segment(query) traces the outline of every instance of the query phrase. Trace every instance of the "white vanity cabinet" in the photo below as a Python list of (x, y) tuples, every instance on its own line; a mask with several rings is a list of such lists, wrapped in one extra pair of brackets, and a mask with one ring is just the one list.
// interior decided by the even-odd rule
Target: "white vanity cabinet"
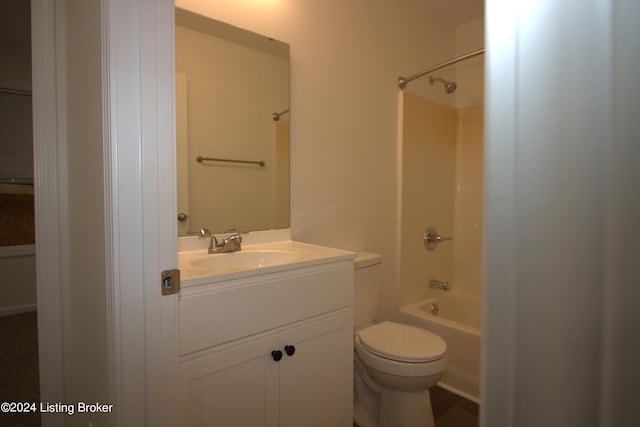
[(325, 427), (352, 426), (353, 318), (353, 258), (341, 257), (334, 261), (209, 283), (182, 288), (180, 304), (180, 329), (181, 421), (183, 426), (278, 426), (285, 427), (312, 426)]

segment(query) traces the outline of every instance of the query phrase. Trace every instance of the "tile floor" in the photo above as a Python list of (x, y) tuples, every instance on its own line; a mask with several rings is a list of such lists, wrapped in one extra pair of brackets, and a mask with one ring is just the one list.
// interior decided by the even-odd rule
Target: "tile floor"
[[(479, 405), (437, 386), (430, 389), (432, 407), (434, 415), (435, 427), (479, 427)], [(355, 423), (352, 427), (358, 427)]]
[[(0, 316), (0, 402), (39, 402), (38, 352), (37, 329), (37, 318), (36, 311), (5, 316)], [(18, 427), (40, 426), (40, 413), (8, 413), (0, 412), (0, 426), (7, 427)]]
[(433, 387), (430, 391), (432, 405), (436, 427), (477, 427), (479, 424), (479, 405), (439, 387)]

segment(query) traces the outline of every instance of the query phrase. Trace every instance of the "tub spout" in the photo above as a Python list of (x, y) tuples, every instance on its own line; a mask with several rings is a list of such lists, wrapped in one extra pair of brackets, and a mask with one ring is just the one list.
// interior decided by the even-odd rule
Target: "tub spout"
[(435, 279), (430, 279), (429, 282), (429, 287), (432, 288), (441, 289), (445, 291), (447, 291), (450, 289), (449, 285), (447, 281), (442, 281)]

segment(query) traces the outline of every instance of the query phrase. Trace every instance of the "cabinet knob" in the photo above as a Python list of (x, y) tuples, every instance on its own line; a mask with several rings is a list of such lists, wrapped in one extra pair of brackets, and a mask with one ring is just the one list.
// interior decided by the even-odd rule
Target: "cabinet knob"
[(282, 356), (283, 356), (282, 352), (278, 350), (275, 350), (271, 352), (271, 355), (276, 362), (281, 360)]
[(292, 356), (295, 352), (295, 346), (291, 345), (288, 345), (283, 348), (288, 356)]

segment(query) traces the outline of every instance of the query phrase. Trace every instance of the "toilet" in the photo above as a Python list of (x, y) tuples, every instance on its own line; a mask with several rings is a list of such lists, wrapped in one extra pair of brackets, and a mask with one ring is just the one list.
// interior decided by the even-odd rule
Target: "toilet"
[(381, 276), (381, 257), (377, 254), (363, 252), (358, 254), (355, 263), (355, 278), (354, 315), (355, 319), (354, 358), (354, 423), (360, 427), (434, 427), (434, 422), (429, 393), (429, 389), (439, 381), (447, 365), (446, 344), (442, 338), (433, 333), (418, 327), (390, 321), (377, 322)]

